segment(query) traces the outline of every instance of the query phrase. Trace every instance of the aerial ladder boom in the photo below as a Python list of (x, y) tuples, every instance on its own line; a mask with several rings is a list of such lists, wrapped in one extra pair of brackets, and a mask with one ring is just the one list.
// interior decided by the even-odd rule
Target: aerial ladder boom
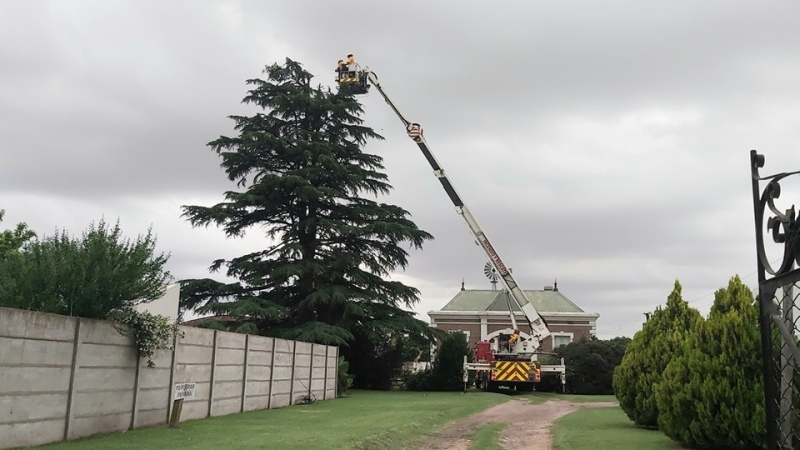
[[(503, 285), (526, 317), (531, 328), (532, 346), (533, 351), (539, 348), (543, 339), (551, 334), (544, 319), (540, 315), (529, 301), (526, 295), (516, 282), (511, 272), (504, 263), (484, 232), (449, 180), (445, 172), (432, 153), (425, 140), (421, 126), (406, 119), (386, 93), (374, 73), (365, 68), (366, 81), (377, 89), (386, 102), (390, 106), (406, 127), (408, 135), (415, 141), (433, 170), (434, 174), (441, 183), (445, 191), (455, 206), (457, 213), (463, 217), (478, 244), (482, 249), (502, 281)], [(511, 316), (513, 329), (518, 329), (512, 309)]]

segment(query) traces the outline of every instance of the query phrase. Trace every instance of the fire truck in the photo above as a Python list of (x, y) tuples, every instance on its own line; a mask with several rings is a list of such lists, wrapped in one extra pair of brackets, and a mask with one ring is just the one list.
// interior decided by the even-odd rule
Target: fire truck
[[(537, 356), (542, 353), (541, 343), (551, 333), (545, 320), (535, 309), (494, 247), (450, 181), (444, 170), (429, 148), (420, 125), (410, 121), (402, 114), (384, 90), (374, 72), (353, 62), (349, 65), (343, 64), (338, 67), (336, 80), (340, 90), (356, 95), (365, 95), (373, 85), (405, 126), (408, 136), (416, 143), (459, 214), (464, 219), (476, 242), (482, 249), (501, 282), (508, 300), (511, 323), (512, 327), (489, 333), (484, 340), (477, 343), (475, 349), (475, 361), (470, 363), (465, 356), (463, 368), (465, 390), (470, 372), (474, 372), (476, 388), (493, 392), (503, 386), (522, 391), (532, 391), (541, 378), (542, 372), (560, 373), (562, 386), (566, 383), (563, 358), (559, 365), (541, 365)], [(529, 327), (527, 333), (518, 327), (513, 304), (523, 313)]]

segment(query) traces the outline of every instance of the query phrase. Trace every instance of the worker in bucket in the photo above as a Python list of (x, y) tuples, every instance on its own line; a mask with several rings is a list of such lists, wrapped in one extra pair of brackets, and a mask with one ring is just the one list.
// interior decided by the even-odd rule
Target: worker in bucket
[(515, 329), (513, 334), (510, 336), (509, 341), (509, 349), (512, 349), (516, 341), (519, 339), (520, 335), (520, 331), (519, 329)]

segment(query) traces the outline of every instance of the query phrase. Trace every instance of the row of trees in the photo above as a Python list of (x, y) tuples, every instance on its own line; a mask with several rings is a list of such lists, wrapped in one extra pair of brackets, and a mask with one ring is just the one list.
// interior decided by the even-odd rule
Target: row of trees
[(714, 303), (707, 318), (703, 318), (699, 312), (682, 299), (680, 282), (676, 281), (665, 307), (657, 309), (634, 337), (613, 376), (614, 390), (623, 410), (639, 426), (657, 428), (673, 439), (691, 448), (762, 448), (765, 441), (764, 389), (758, 321), (758, 308), (752, 291), (735, 275), (725, 287), (716, 291)]

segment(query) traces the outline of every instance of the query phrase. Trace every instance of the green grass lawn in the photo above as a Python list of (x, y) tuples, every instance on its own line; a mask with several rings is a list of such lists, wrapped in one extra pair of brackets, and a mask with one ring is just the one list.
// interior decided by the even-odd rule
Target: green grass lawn
[(634, 426), (630, 420), (618, 406), (609, 408), (584, 408), (573, 413), (567, 415), (556, 421), (552, 430), (556, 447), (560, 450), (590, 450), (644, 449), (650, 450), (677, 449), (683, 448), (659, 431), (643, 429)]
[(499, 444), (500, 434), (507, 426), (507, 423), (491, 422), (478, 427), (474, 433), (469, 437), (472, 442), (469, 450), (502, 450)]
[(306, 450), (310, 448), (371, 450), (376, 449), (400, 449), (456, 419), (476, 413), (496, 404), (510, 400), (509, 396), (479, 392), (437, 392), (433, 393), (370, 391), (353, 391), (349, 397), (303, 405), (183, 422), (179, 428), (171, 429), (166, 427), (137, 429), (123, 434), (110, 435), (48, 445), (39, 448), (59, 450), (96, 449), (112, 448), (116, 450), (147, 450), (189, 448), (195, 450), (214, 449), (299, 449)]
[(599, 402), (619, 402), (614, 395), (584, 395), (566, 394), (547, 392), (533, 392), (531, 393), (525, 393), (515, 394), (531, 399), (532, 403), (538, 404), (550, 400), (561, 400), (576, 403)]

